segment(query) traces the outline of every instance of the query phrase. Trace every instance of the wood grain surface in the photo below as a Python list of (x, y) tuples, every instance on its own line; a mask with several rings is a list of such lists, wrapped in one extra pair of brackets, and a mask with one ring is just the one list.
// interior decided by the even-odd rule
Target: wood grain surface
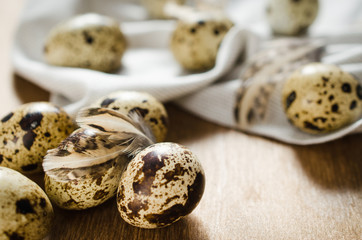
[[(170, 117), (170, 128), (167, 140), (186, 145), (198, 156), (204, 167), (206, 176), (206, 187), (204, 195), (199, 205), (192, 214), (169, 227), (155, 230), (146, 230), (133, 227), (124, 222), (119, 216), (114, 197), (102, 205), (85, 211), (68, 211), (55, 208), (55, 222), (48, 239), (197, 239), (339, 239), (358, 240), (362, 239), (362, 135), (353, 135), (329, 143), (311, 146), (294, 146), (228, 129), (202, 120), (187, 113), (171, 104), (166, 104)], [(14, 74), (11, 66), (10, 53), (13, 36), (24, 0), (13, 0), (5, 2), (0, 9), (0, 28), (2, 32), (0, 39), (0, 114), (4, 115), (13, 108), (25, 102), (49, 99), (48, 93)], [(42, 175), (30, 177), (42, 185)]]

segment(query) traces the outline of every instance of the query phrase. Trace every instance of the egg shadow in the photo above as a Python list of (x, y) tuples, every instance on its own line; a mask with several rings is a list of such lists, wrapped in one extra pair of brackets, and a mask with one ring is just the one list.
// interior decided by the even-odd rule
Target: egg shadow
[(32, 83), (26, 79), (16, 74), (13, 74), (13, 86), (15, 90), (16, 94), (18, 98), (22, 103), (26, 103), (40, 101), (49, 101), (49, 96), (50, 96), (49, 92), (36, 85)]
[(362, 190), (362, 134), (355, 134), (357, 135), (352, 135), (327, 143), (309, 146), (295, 146), (293, 147), (299, 162), (307, 176), (314, 182), (325, 189), (334, 190), (340, 190), (344, 189), (355, 190)]
[(205, 240), (209, 239), (207, 232), (202, 224), (197, 217), (192, 214), (167, 227), (158, 229), (143, 229), (131, 226), (122, 219), (118, 212), (115, 198), (113, 198), (98, 207), (80, 211), (71, 211), (60, 209), (55, 206), (55, 219), (52, 231), (49, 236), (49, 239), (60, 240), (77, 239), (81, 240), (90, 239), (162, 239)]
[(207, 138), (212, 135), (217, 134), (221, 132), (228, 131), (233, 131), (233, 130), (221, 126), (202, 119), (199, 117), (187, 112), (175, 104), (171, 103), (168, 103), (165, 105), (167, 110), (169, 118), (169, 128), (167, 136), (166, 141), (174, 142), (183, 144), (187, 144), (189, 142), (195, 142)]

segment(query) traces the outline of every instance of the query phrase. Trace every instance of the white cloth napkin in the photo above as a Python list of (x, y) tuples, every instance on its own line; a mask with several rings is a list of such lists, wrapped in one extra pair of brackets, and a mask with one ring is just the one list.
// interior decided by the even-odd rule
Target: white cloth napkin
[[(69, 113), (74, 114), (81, 108), (90, 104), (100, 97), (117, 90), (136, 90), (149, 92), (161, 101), (174, 101), (186, 109), (205, 119), (230, 127), (240, 129), (233, 115), (233, 111), (238, 90), (241, 82), (239, 78), (242, 69), (249, 58), (271, 39), (270, 32), (264, 14), (266, 1), (240, 0), (229, 1), (226, 10), (236, 25), (226, 36), (220, 47), (215, 67), (209, 71), (195, 74), (184, 71), (174, 59), (169, 49), (169, 40), (176, 22), (161, 20), (149, 20), (145, 11), (136, 0), (109, 0), (105, 1), (95, 0), (28, 0), (23, 12), (16, 36), (12, 60), (16, 72), (27, 79), (47, 90), (51, 93), (51, 101), (64, 107)], [(45, 63), (42, 55), (45, 38), (51, 28), (58, 23), (75, 15), (88, 12), (95, 12), (112, 17), (120, 21), (122, 30), (126, 36), (129, 46), (122, 60), (122, 67), (118, 73), (109, 74), (86, 69), (70, 68), (51, 66)], [(362, 76), (362, 0), (345, 0), (342, 5), (340, 0), (321, 0), (319, 16), (309, 31), (309, 37), (321, 39), (326, 42), (326, 54), (322, 57), (322, 62), (339, 64), (343, 69), (352, 73), (361, 80)], [(334, 133), (317, 136), (303, 133), (288, 124), (279, 104), (277, 100), (275, 104), (270, 107), (279, 109), (278, 117), (250, 128), (241, 130), (295, 144), (313, 144), (332, 140), (356, 131), (362, 127), (362, 119)]]

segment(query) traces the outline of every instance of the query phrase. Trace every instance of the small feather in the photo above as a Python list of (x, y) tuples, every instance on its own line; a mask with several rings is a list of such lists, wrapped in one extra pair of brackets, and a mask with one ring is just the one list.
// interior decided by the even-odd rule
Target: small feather
[(49, 150), (43, 161), (43, 168), (47, 175), (57, 178), (60, 181), (65, 181), (83, 178), (95, 174), (94, 169), (101, 174), (109, 168), (104, 166), (113, 165), (122, 165), (118, 161), (126, 161), (123, 159), (133, 156), (146, 147), (154, 143), (154, 137), (149, 127), (138, 113), (134, 113), (128, 116), (110, 109), (102, 108), (88, 108), (80, 111), (77, 118), (77, 122), (81, 128), (74, 132), (55, 149)]

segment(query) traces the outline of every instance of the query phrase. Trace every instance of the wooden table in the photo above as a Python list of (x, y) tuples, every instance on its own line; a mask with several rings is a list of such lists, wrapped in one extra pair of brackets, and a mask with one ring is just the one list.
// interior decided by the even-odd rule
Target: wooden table
[[(55, 208), (56, 215), (54, 226), (48, 239), (206, 239), (362, 239), (362, 135), (349, 136), (339, 140), (324, 144), (312, 146), (294, 146), (224, 128), (197, 118), (168, 103), (167, 107), (170, 117), (170, 128), (168, 140), (186, 145), (196, 153), (203, 164), (206, 174), (206, 188), (202, 201), (192, 214), (169, 227), (156, 230), (146, 230), (133, 227), (124, 222), (118, 214), (114, 198), (99, 207), (83, 211), (67, 211)], [(13, 36), (24, 0), (13, 0), (1, 5), (0, 12), (0, 27), (1, 31), (0, 46), (0, 114), (4, 115), (13, 108), (25, 102), (47, 100), (50, 94), (13, 74), (10, 58), (10, 52)], [(42, 176), (32, 176), (42, 186)]]

